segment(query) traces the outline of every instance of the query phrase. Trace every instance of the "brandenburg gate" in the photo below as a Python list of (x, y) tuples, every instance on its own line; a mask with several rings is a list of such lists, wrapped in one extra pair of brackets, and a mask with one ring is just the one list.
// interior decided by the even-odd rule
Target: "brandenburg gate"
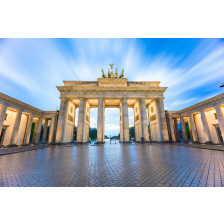
[[(89, 141), (90, 113), (90, 108), (98, 108), (97, 123), (97, 143), (104, 143), (105, 121), (105, 108), (120, 108), (120, 142), (127, 143), (130, 141), (129, 130), (129, 121), (128, 108), (133, 108), (134, 112), (135, 137), (137, 142), (144, 140), (144, 142), (149, 142), (149, 135), (151, 135), (151, 140), (158, 142), (165, 142), (169, 141), (166, 118), (164, 108), (164, 92), (168, 87), (160, 87), (160, 82), (143, 82), (141, 81), (133, 82), (123, 77), (124, 69), (119, 77), (118, 77), (116, 68), (115, 75), (109, 68), (107, 77), (102, 69), (102, 78), (98, 78), (97, 81), (64, 81), (64, 86), (57, 86), (57, 88), (60, 92), (60, 100), (61, 100), (56, 137), (56, 143), (64, 143), (73, 141), (76, 109), (79, 108), (77, 132), (77, 143), (85, 143)], [(113, 66), (114, 65), (110, 65), (112, 70)]]
[[(133, 108), (134, 114), (135, 142), (183, 142), (223, 144), (224, 140), (224, 93), (215, 96), (178, 111), (164, 111), (164, 93), (168, 87), (160, 87), (160, 82), (130, 81), (124, 77), (124, 69), (118, 77), (117, 68), (113, 74), (113, 64), (111, 64), (106, 76), (102, 69), (102, 78), (98, 78), (97, 81), (64, 81), (64, 86), (58, 86), (57, 88), (60, 92), (60, 96), (61, 102), (59, 111), (44, 111), (2, 93), (0, 93), (0, 146), (8, 147), (35, 144), (56, 144), (73, 142), (74, 138), (75, 120), (76, 109), (79, 108), (76, 143), (85, 143), (89, 142), (90, 117), (90, 108), (98, 108), (97, 129), (97, 144), (104, 143), (105, 123), (105, 108), (119, 108), (120, 112), (120, 142), (126, 143), (130, 142), (129, 129), (129, 121), (128, 108)], [(111, 120), (115, 119), (112, 115)]]

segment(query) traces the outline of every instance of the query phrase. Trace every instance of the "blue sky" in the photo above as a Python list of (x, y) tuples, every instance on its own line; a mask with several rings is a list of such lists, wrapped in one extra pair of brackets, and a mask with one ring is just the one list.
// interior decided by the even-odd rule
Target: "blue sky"
[[(59, 85), (63, 85), (63, 80), (89, 80), (94, 81), (101, 76), (101, 67), (106, 71), (109, 63), (114, 63), (119, 72), (124, 68), (125, 70), (125, 77), (132, 81), (161, 81), (161, 86), (169, 87), (165, 93), (165, 109), (170, 110), (178, 110), (196, 103), (223, 92), (219, 86), (224, 80), (224, 39), (0, 39), (0, 91), (6, 94), (39, 108), (43, 110), (56, 110), (60, 106), (59, 93), (55, 86)], [(110, 119), (106, 119), (106, 134), (115, 134), (119, 132), (118, 123), (119, 115), (112, 110), (107, 111), (116, 120), (116, 124)], [(93, 109), (91, 126), (96, 126), (96, 111)], [(133, 123), (133, 117), (131, 113), (130, 122)]]

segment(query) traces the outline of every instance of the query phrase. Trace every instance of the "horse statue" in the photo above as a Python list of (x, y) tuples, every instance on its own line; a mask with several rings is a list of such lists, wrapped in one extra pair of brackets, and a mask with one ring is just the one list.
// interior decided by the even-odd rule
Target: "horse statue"
[(122, 69), (122, 71), (119, 77), (120, 78), (124, 78), (124, 69)]
[(116, 67), (115, 72), (114, 78), (117, 78), (118, 76), (117, 68)]
[(111, 73), (109, 68), (108, 71), (108, 78), (111, 78)]
[(103, 69), (101, 69), (102, 73), (102, 78), (107, 78), (105, 74)]

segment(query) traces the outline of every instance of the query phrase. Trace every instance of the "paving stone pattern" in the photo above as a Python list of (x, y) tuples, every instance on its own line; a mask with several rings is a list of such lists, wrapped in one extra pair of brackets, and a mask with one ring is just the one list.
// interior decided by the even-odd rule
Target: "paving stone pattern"
[(47, 186), (52, 187), (73, 187), (102, 186), (115, 187), (176, 187), (206, 187), (222, 187), (224, 183), (224, 152), (197, 148), (186, 147), (177, 145), (161, 144), (144, 145), (140, 144), (112, 144), (106, 143), (105, 145), (91, 146), (88, 144), (82, 145), (52, 146), (36, 150), (4, 155), (0, 156), (0, 186), (7, 187), (7, 186), (38, 187), (43, 187)]

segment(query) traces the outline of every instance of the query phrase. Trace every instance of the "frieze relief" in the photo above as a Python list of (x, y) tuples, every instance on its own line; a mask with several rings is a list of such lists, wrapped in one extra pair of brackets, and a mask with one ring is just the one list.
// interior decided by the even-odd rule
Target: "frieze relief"
[(205, 105), (190, 109), (182, 112), (180, 110), (180, 114), (183, 116), (188, 116), (190, 114), (199, 112), (203, 110), (210, 109), (208, 108), (213, 108), (218, 105), (223, 104), (224, 104), (224, 99), (220, 99), (220, 100), (213, 102), (209, 103)]
[(157, 91), (159, 92), (154, 91), (150, 92), (146, 91), (137, 92), (139, 91), (115, 91), (117, 92), (111, 91), (74, 91), (68, 92), (64, 91), (61, 93), (61, 97), (76, 98), (84, 97), (89, 98), (95, 98), (99, 97), (108, 98), (147, 98), (154, 98), (163, 97), (163, 92)]

